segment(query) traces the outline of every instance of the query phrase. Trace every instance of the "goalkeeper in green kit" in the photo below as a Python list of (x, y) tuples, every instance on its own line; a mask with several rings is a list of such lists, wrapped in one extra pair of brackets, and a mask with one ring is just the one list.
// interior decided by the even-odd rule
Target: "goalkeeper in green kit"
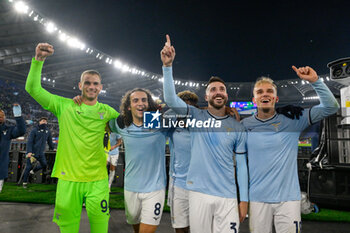
[(101, 76), (97, 71), (89, 70), (83, 72), (79, 84), (79, 88), (82, 93), (82, 105), (75, 105), (73, 100), (52, 94), (41, 87), (41, 72), (44, 61), (47, 57), (53, 54), (54, 50), (52, 45), (45, 43), (37, 44), (35, 57), (32, 61), (26, 84), (26, 91), (45, 109), (53, 113), (58, 119), (60, 131), (59, 132), (59, 140), (54, 167), (52, 173), (52, 177), (58, 178), (54, 216), (53, 221), (57, 223), (60, 228), (61, 233), (78, 233), (81, 213), (83, 203), (85, 203), (90, 225), (91, 233), (101, 233), (108, 232), (109, 208), (109, 194), (108, 177), (106, 167), (106, 158), (103, 146), (103, 137), (105, 130), (106, 123), (110, 120), (118, 117), (119, 113), (109, 106), (98, 102), (97, 99), (98, 95), (102, 89)]

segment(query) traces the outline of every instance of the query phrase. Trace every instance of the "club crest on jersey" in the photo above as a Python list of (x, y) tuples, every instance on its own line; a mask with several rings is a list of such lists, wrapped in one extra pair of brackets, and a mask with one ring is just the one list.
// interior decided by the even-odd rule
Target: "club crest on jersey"
[(228, 136), (230, 133), (231, 132), (233, 132), (233, 128), (227, 127), (225, 125), (225, 128)]
[(279, 128), (279, 127), (281, 123), (280, 122), (278, 123), (273, 123), (270, 125), (274, 126), (276, 132), (278, 132)]
[(7, 134), (7, 130), (4, 130), (3, 133), (3, 135), (6, 135)]
[(102, 112), (98, 112), (98, 113), (100, 116), (101, 121), (103, 118), (104, 120), (104, 114), (106, 113)]

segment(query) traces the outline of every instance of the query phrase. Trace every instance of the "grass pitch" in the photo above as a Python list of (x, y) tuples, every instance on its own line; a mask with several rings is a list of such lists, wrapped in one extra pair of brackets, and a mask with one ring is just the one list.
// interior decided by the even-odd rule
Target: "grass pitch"
[[(0, 194), (0, 201), (5, 202), (18, 202), (33, 203), (50, 204), (54, 204), (55, 200), (56, 190), (56, 184), (50, 184), (48, 185), (44, 184), (29, 184), (27, 189), (25, 189), (21, 186), (19, 186), (15, 183), (8, 183), (8, 182), (4, 184), (3, 190)], [(323, 221), (346, 222), (350, 222), (350, 212), (344, 211), (325, 209), (321, 208), (319, 213), (313, 213), (306, 215), (302, 215), (303, 220)], [(115, 209), (125, 209), (124, 202), (124, 192), (123, 188), (113, 187), (110, 194), (110, 208)], [(169, 207), (165, 204), (164, 209), (165, 213), (170, 211)]]

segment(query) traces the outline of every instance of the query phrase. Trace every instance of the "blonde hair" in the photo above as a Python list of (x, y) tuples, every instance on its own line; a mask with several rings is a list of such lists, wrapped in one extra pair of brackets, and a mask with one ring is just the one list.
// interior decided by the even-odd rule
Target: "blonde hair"
[(262, 76), (263, 77), (258, 78), (254, 85), (254, 89), (253, 90), (258, 86), (262, 84), (271, 84), (274, 88), (276, 92), (277, 95), (277, 87), (274, 83), (274, 82), (271, 78)]

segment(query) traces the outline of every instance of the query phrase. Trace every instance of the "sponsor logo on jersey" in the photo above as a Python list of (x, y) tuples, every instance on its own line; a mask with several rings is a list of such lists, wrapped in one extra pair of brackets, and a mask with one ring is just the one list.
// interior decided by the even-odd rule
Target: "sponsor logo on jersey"
[(153, 217), (156, 222), (160, 217)]
[(76, 112), (80, 115), (82, 113), (84, 113), (77, 110)]

